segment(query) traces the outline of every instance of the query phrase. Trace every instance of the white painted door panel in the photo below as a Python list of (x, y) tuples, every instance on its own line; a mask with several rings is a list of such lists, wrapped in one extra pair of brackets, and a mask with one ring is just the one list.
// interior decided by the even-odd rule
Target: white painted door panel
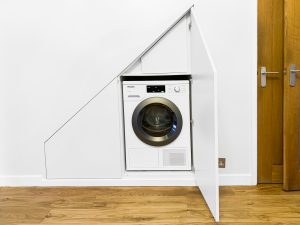
[(218, 133), (217, 110), (217, 92), (215, 70), (206, 47), (205, 43), (192, 9), (191, 16), (192, 27), (191, 30), (191, 61), (192, 83), (192, 112), (193, 126), (192, 130), (193, 138), (193, 155), (195, 175), (197, 183), (206, 202), (210, 210), (216, 221), (219, 221), (219, 193), (218, 162)]
[(72, 119), (67, 123), (45, 143), (47, 178), (120, 178), (122, 165), (121, 156), (121, 140), (123, 140), (120, 135), (121, 126), (120, 122), (119, 103), (120, 85), (118, 79), (116, 79), (110, 84)]
[(142, 72), (143, 74), (152, 73), (187, 73), (188, 71), (188, 33), (187, 14), (167, 33), (141, 58)]

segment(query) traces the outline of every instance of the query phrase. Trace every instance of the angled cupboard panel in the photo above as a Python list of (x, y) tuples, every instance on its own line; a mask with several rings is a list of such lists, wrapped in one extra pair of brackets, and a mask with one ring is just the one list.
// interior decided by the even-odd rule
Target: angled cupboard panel
[(157, 42), (145, 55), (141, 57), (142, 71), (144, 74), (151, 73), (188, 73), (188, 41), (187, 39), (188, 35), (187, 14), (182, 19)]
[(189, 31), (190, 12), (191, 6), (188, 10), (184, 12), (181, 16), (156, 39), (123, 71), (122, 71), (121, 75), (126, 76), (134, 76), (145, 75), (149, 76), (154, 75), (162, 75), (167, 74), (171, 75), (190, 74), (190, 29)]
[(191, 61), (192, 83), (191, 89), (192, 99), (192, 113), (193, 125), (192, 129), (193, 145), (193, 155), (195, 175), (198, 186), (210, 210), (216, 221), (219, 221), (219, 197), (218, 158), (218, 138), (217, 115), (217, 95), (215, 70), (209, 55), (193, 10), (192, 8), (191, 15)]
[(121, 149), (122, 139), (120, 135), (121, 126), (120, 122), (119, 103), (120, 85), (118, 79), (116, 79), (111, 83), (92, 101), (45, 143), (47, 178), (120, 178), (122, 172)]

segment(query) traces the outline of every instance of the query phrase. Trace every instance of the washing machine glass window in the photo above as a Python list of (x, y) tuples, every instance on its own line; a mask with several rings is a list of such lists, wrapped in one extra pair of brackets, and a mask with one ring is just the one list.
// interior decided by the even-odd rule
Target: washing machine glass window
[(140, 140), (147, 144), (155, 146), (161, 146), (166, 145), (170, 143), (176, 139), (179, 135), (181, 131), (182, 127), (182, 117), (180, 112), (178, 108), (174, 103), (169, 100), (165, 98), (159, 97), (153, 97), (144, 100), (138, 104), (134, 111), (132, 118), (132, 125), (135, 133)]
[(155, 137), (158, 137), (166, 135), (172, 132), (176, 132), (177, 122), (176, 116), (174, 114), (168, 107), (162, 104), (158, 103), (152, 103), (154, 104), (150, 104), (143, 108), (139, 115), (139, 119), (143, 130), (148, 134)]

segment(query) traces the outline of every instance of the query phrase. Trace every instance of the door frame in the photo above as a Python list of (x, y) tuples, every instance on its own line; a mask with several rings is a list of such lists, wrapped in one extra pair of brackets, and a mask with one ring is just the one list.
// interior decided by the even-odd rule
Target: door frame
[(258, 34), (257, 30), (258, 26), (258, 3), (256, 0), (254, 5), (253, 3), (253, 5), (255, 8), (252, 19), (253, 21), (252, 26), (253, 36), (252, 38), (253, 42), (251, 43), (253, 54), (253, 60), (251, 68), (252, 68), (251, 74), (254, 74), (251, 78), (251, 113), (251, 119), (252, 117), (251, 125), (252, 129), (251, 130), (251, 138), (250, 136), (251, 144), (251, 154), (252, 160), (251, 158), (252, 163), (251, 174), (251, 185), (257, 185), (257, 174), (258, 168), (257, 170), (258, 150), (257, 138), (258, 132), (258, 119), (257, 115), (258, 103), (257, 96), (258, 98), (257, 91), (257, 76), (258, 70), (257, 72), (258, 61), (257, 63), (258, 57)]

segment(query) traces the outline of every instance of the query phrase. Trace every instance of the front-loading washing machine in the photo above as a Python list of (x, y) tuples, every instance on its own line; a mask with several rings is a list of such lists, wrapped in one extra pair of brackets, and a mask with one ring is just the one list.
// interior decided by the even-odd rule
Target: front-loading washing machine
[(124, 114), (126, 165), (126, 170), (191, 170), (191, 145), (190, 122), (190, 84), (188, 79), (183, 80), (141, 80), (123, 81), (123, 100)]

